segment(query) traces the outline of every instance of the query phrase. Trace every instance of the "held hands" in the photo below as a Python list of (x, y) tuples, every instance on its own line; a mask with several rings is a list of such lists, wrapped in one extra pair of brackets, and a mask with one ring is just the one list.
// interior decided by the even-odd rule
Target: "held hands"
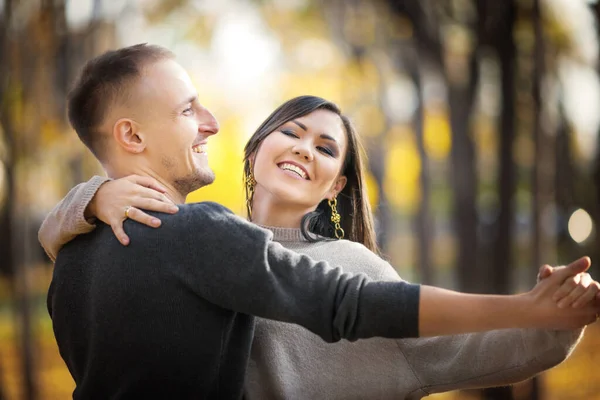
[(573, 329), (582, 327), (591, 323), (595, 322), (600, 311), (600, 295), (598, 294), (599, 284), (591, 279), (586, 272), (592, 263), (588, 257), (583, 257), (567, 266), (552, 268), (548, 266), (541, 267), (538, 277), (540, 281), (526, 296), (532, 301), (531, 305), (535, 310), (532, 316), (538, 320), (537, 325), (552, 329)]
[[(600, 301), (600, 283), (596, 281), (586, 272), (581, 272), (567, 278), (553, 296), (553, 298), (557, 303), (559, 308), (566, 308), (568, 307), (579, 308), (594, 300)], [(568, 268), (563, 266), (553, 268), (547, 265), (545, 265), (540, 268), (538, 275), (538, 282), (550, 276), (554, 271)]]
[(154, 178), (132, 175), (127, 177), (106, 182), (100, 187), (86, 209), (85, 214), (86, 218), (94, 217), (111, 226), (114, 233), (121, 244), (129, 245), (129, 238), (123, 230), (123, 222), (128, 218), (151, 227), (159, 227), (162, 221), (149, 215), (141, 209), (151, 211), (173, 214), (177, 212), (179, 208), (165, 195), (166, 191)]

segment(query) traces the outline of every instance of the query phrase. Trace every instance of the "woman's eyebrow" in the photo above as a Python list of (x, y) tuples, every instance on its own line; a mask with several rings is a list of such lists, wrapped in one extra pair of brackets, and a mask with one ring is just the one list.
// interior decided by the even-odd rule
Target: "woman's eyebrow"
[(319, 136), (323, 139), (324, 139), (332, 141), (337, 144), (338, 144), (337, 140), (333, 137), (327, 134), (324, 133)]
[(306, 126), (306, 125), (303, 124), (295, 120), (290, 121), (294, 123), (305, 131), (307, 131), (308, 130)]
[[(338, 145), (339, 145), (336, 139), (333, 137), (325, 133), (320, 134), (320, 138), (328, 140), (333, 142)], [(300, 122), (295, 120), (290, 121), (295, 124), (301, 128), (302, 129), (306, 131), (308, 130), (307, 126)]]

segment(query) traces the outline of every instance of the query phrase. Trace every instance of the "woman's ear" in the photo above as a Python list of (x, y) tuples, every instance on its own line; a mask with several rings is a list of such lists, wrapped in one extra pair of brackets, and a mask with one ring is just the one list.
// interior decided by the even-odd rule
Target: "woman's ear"
[(113, 129), (113, 135), (118, 144), (126, 151), (132, 153), (139, 153), (143, 151), (145, 147), (145, 145), (142, 134), (139, 131), (138, 126), (135, 121), (127, 118), (122, 118), (115, 122)]
[(249, 164), (251, 167), (255, 164), (254, 163), (256, 156), (256, 151), (252, 153), (251, 153), (248, 158)]
[(326, 197), (327, 199), (332, 200), (343, 190), (347, 182), (347, 180), (346, 176), (342, 175), (337, 179), (332, 188)]

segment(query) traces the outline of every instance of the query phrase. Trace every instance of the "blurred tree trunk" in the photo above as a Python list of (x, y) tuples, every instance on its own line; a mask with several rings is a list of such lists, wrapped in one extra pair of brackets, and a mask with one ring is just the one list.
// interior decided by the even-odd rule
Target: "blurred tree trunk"
[(554, 135), (548, 132), (542, 100), (542, 83), (545, 76), (545, 48), (542, 26), (540, 6), (539, 0), (534, 0), (532, 14), (535, 40), (533, 62), (532, 90), (534, 122), (533, 132), (534, 146), (534, 161), (532, 181), (532, 192), (533, 240), (532, 240), (534, 276), (542, 262), (553, 263), (552, 250), (553, 246), (552, 239), (547, 233), (546, 225), (549, 219), (545, 214), (553, 204), (554, 196), (554, 186), (556, 143)]
[(430, 209), (431, 203), (431, 181), (429, 165), (429, 158), (425, 148), (424, 135), (424, 104), (421, 74), (422, 62), (431, 58), (434, 64), (440, 68), (442, 67), (441, 44), (439, 38), (438, 26), (432, 21), (433, 15), (426, 15), (424, 8), (426, 4), (413, 1), (391, 0), (387, 2), (390, 8), (395, 14), (403, 17), (411, 22), (414, 32), (414, 37), (406, 44), (406, 40), (393, 42), (395, 46), (400, 47), (400, 55), (404, 62), (399, 64), (404, 64), (415, 86), (416, 98), (416, 105), (412, 120), (412, 124), (421, 165), (419, 178), (420, 196), (417, 213), (413, 222), (414, 227), (417, 233), (417, 264), (421, 283), (432, 284), (434, 280), (434, 273), (431, 258), (431, 243), (433, 236), (433, 223)]
[(417, 146), (419, 157), (421, 161), (421, 167), (419, 179), (420, 193), (420, 199), (417, 212), (414, 223), (417, 234), (417, 246), (418, 262), (420, 277), (420, 282), (424, 284), (433, 284), (434, 276), (431, 260), (431, 252), (432, 224), (430, 212), (431, 197), (429, 161), (428, 155), (425, 148), (424, 135), (424, 108), (419, 59), (419, 51), (414, 51), (414, 59), (410, 68), (410, 74), (415, 85), (416, 97), (416, 106), (413, 117), (413, 128)]
[[(13, 224), (11, 210), (13, 206), (13, 187), (12, 148), (13, 144), (12, 137), (12, 132), (10, 128), (7, 114), (8, 110), (7, 99), (8, 99), (9, 67), (7, 60), (9, 56), (9, 30), (12, 14), (12, 0), (6, 0), (4, 6), (0, 28), (0, 70), (0, 133), (2, 133), (0, 140), (3, 140), (7, 154), (3, 159), (0, 153), (0, 162), (4, 168), (4, 187), (0, 192), (0, 196), (4, 195), (4, 199), (0, 198), (0, 258), (2, 262), (0, 265), (0, 275), (10, 278), (9, 281), (14, 284), (12, 278), (14, 271), (14, 264), (12, 254), (12, 232), (11, 227)], [(0, 400), (5, 398), (4, 381), (0, 379)], [(4, 366), (0, 364), (0, 373), (4, 371)], [(10, 291), (14, 293), (14, 286), (12, 286)]]
[(0, 161), (4, 164), (4, 194), (5, 198), (0, 201), (0, 255), (2, 262), (0, 265), (0, 271), (3, 275), (10, 276), (14, 273), (14, 265), (12, 257), (12, 234), (11, 236), (13, 197), (13, 148), (12, 131), (9, 118), (9, 97), (10, 65), (8, 61), (10, 56), (10, 40), (9, 29), (12, 17), (13, 0), (6, 0), (0, 28), (0, 69), (0, 123), (3, 134), (3, 139), (7, 152), (6, 157)]
[(453, 207), (453, 217), (454, 225), (458, 238), (458, 248), (455, 269), (458, 274), (459, 290), (465, 292), (476, 292), (480, 290), (481, 281), (477, 263), (478, 244), (477, 231), (478, 221), (476, 207), (477, 176), (476, 171), (474, 146), (472, 138), (472, 131), (471, 118), (479, 75), (477, 61), (477, 49), (475, 48), (463, 56), (464, 69), (460, 74), (454, 73), (446, 73), (448, 89), (448, 102), (450, 110), (450, 122), (452, 139), (450, 175), (454, 202)]
[(384, 138), (381, 138), (379, 144), (374, 146), (369, 146), (369, 168), (377, 185), (378, 191), (378, 204), (375, 212), (377, 224), (377, 242), (382, 254), (386, 254), (388, 247), (388, 243), (390, 228), (390, 224), (392, 221), (389, 205), (385, 191), (383, 189), (383, 184), (385, 177), (385, 163), (387, 150), (385, 144)]
[[(485, 291), (493, 293), (506, 294), (510, 292), (510, 275), (512, 259), (511, 244), (511, 231), (514, 214), (513, 198), (515, 191), (515, 164), (513, 158), (513, 147), (515, 135), (515, 85), (516, 49), (513, 37), (513, 32), (516, 14), (514, 1), (509, 0), (492, 5), (482, 0), (478, 0), (478, 4), (480, 19), (479, 25), (484, 24), (485, 35), (496, 52), (499, 63), (501, 76), (500, 87), (500, 100), (501, 106), (498, 124), (498, 150), (499, 172), (498, 176), (499, 212), (493, 228), (493, 255), (490, 269), (486, 277)], [(483, 399), (494, 400), (509, 400), (514, 398), (511, 385), (484, 389), (482, 395)], [(490, 10), (484, 8), (491, 5)]]
[[(575, 186), (575, 182), (581, 182), (586, 186), (590, 184), (584, 177), (580, 177), (576, 171), (572, 156), (571, 139), (569, 129), (562, 106), (559, 110), (559, 124), (557, 128), (555, 161), (556, 167), (555, 183), (556, 191), (556, 203), (560, 220), (560, 228), (558, 231), (557, 242), (558, 252), (561, 256), (562, 260), (569, 260), (577, 258), (578, 251), (578, 247), (572, 239), (569, 233), (567, 223), (571, 213), (576, 203), (575, 199), (577, 192)], [(586, 208), (592, 217), (597, 213), (596, 208), (591, 204), (586, 204)], [(586, 193), (582, 203), (587, 203), (585, 199), (594, 198), (595, 194), (591, 194)], [(592, 188), (593, 182), (587, 189)]]
[[(532, 275), (535, 276), (540, 265), (545, 261), (549, 263), (554, 261), (550, 259), (551, 249), (551, 244), (546, 234), (544, 224), (548, 218), (544, 213), (552, 203), (553, 199), (554, 164), (555, 150), (554, 138), (546, 130), (544, 124), (544, 108), (542, 102), (543, 79), (545, 75), (545, 49), (540, 1), (533, 0), (532, 21), (534, 37), (532, 89), (534, 125), (533, 129), (534, 151), (534, 160), (532, 182), (532, 250), (533, 269)], [(539, 400), (542, 383), (540, 376), (532, 379), (531, 400)]]
[(7, 158), (5, 162), (6, 178), (6, 202), (0, 218), (3, 223), (0, 229), (0, 239), (3, 243), (3, 251), (7, 257), (7, 270), (11, 273), (13, 292), (16, 298), (16, 324), (19, 328), (23, 383), (23, 395), (25, 399), (32, 400), (37, 398), (37, 393), (34, 376), (33, 346), (31, 324), (31, 312), (28, 294), (27, 270), (20, 252), (24, 237), (21, 227), (25, 224), (17, 219), (22, 213), (17, 200), (15, 169), (22, 150), (18, 144), (23, 140), (17, 140), (14, 107), (16, 102), (23, 102), (19, 97), (22, 93), (19, 80), (22, 52), (19, 40), (13, 26), (13, 16), (17, 5), (14, 0), (7, 0), (4, 5), (1, 71), (2, 82), (0, 90), (2, 105), (0, 112), (0, 122), (4, 131), (4, 138), (7, 145)]
[(491, 279), (493, 293), (507, 294), (511, 291), (510, 282), (512, 259), (511, 236), (514, 217), (514, 207), (513, 200), (516, 189), (515, 172), (516, 168), (513, 156), (513, 149), (515, 137), (515, 86), (516, 50), (513, 32), (516, 15), (516, 6), (513, 0), (507, 0), (496, 5), (494, 12), (493, 32), (489, 33), (488, 37), (496, 39), (494, 44), (500, 65), (501, 77), (501, 110), (498, 128), (499, 142), (498, 153), (499, 167), (498, 188), (500, 208), (496, 224), (495, 246)]
[[(592, 260), (600, 260), (600, 193), (600, 146), (596, 146), (596, 153), (594, 159), (594, 165), (592, 169), (592, 179), (594, 183), (595, 195), (595, 201), (591, 210), (591, 215), (594, 220), (594, 226), (596, 231), (593, 240), (594, 243), (588, 247), (589, 254)], [(600, 2), (596, 2), (592, 9), (595, 16), (596, 28), (597, 36), (600, 37)], [(594, 269), (594, 276), (600, 272), (600, 267), (597, 262), (592, 262), (592, 266), (590, 269)], [(597, 71), (600, 75), (600, 58), (598, 61)], [(597, 135), (597, 142), (600, 142), (600, 130)]]

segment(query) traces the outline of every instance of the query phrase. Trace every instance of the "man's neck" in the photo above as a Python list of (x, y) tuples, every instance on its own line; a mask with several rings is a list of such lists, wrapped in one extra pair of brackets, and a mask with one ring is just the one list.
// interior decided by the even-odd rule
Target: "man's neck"
[(183, 194), (178, 191), (173, 184), (156, 173), (153, 170), (149, 169), (138, 168), (133, 170), (117, 170), (106, 165), (104, 168), (109, 178), (114, 179), (120, 179), (132, 175), (136, 175), (153, 179), (161, 186), (165, 189), (164, 195), (175, 204), (181, 204), (185, 203), (187, 194)]

